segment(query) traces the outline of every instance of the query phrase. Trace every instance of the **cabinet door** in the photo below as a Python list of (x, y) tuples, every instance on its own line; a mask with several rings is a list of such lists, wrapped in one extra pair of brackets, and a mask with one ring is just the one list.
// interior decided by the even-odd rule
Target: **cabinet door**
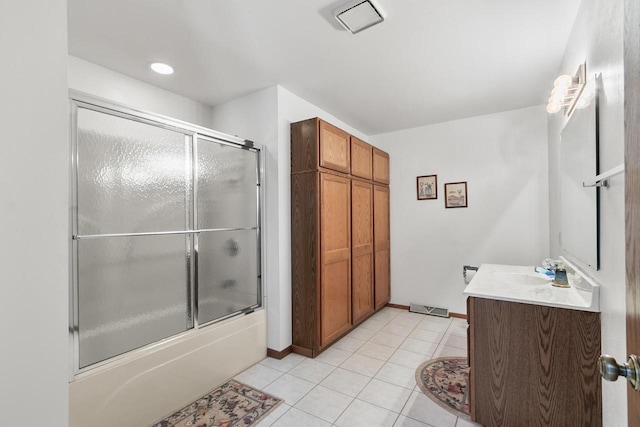
[(320, 304), (321, 308), (320, 341), (320, 347), (325, 347), (351, 327), (351, 221), (350, 210), (350, 180), (341, 177), (322, 173), (321, 178), (321, 262), (322, 266)]
[(470, 298), (471, 360), (470, 406), (473, 421), (485, 426), (581, 426), (602, 427), (602, 386), (597, 362), (601, 347), (600, 313), (573, 310), (481, 298)]
[(373, 185), (352, 180), (352, 200), (352, 301), (353, 321), (355, 325), (374, 310), (373, 274), (373, 206)]
[(378, 309), (384, 306), (390, 299), (390, 244), (389, 221), (389, 188), (375, 185), (374, 188), (374, 241), (375, 263), (375, 308)]
[(389, 184), (390, 181), (389, 176), (389, 155), (385, 152), (376, 148), (373, 148), (373, 180), (377, 182), (385, 184)]
[(351, 174), (355, 176), (371, 180), (372, 178), (372, 173), (373, 155), (372, 146), (352, 136), (351, 137)]
[(342, 172), (348, 173), (350, 170), (350, 135), (342, 130), (323, 121), (320, 121), (320, 166)]

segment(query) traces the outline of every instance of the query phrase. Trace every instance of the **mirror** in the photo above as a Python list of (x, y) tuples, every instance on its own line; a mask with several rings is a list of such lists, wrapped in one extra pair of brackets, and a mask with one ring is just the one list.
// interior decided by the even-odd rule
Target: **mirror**
[[(560, 244), (566, 256), (576, 259), (596, 270), (599, 269), (599, 188), (594, 186), (590, 187), (584, 187), (583, 182), (593, 182), (595, 176), (599, 174), (598, 149), (597, 96), (584, 108), (576, 108), (570, 117), (561, 134), (561, 148), (560, 153), (562, 226)], [(589, 85), (595, 85), (597, 81), (591, 81)]]

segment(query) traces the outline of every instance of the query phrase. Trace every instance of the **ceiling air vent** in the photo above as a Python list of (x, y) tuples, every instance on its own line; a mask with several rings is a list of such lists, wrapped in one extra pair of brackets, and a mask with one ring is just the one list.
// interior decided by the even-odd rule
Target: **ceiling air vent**
[(383, 21), (384, 19), (382, 11), (378, 6), (374, 5), (372, 1), (368, 0), (353, 0), (334, 10), (334, 13), (336, 18), (344, 28), (354, 34), (366, 29)]

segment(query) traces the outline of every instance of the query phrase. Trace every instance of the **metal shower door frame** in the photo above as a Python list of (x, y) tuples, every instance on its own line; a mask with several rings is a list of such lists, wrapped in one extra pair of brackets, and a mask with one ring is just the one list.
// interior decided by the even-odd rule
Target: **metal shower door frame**
[[(69, 188), (71, 196), (69, 218), (70, 229), (69, 244), (70, 273), (69, 282), (69, 350), (70, 354), (69, 373), (69, 382), (74, 381), (77, 375), (122, 359), (134, 352), (142, 352), (165, 344), (205, 327), (239, 315), (247, 314), (265, 307), (264, 275), (263, 228), (265, 224), (262, 207), (265, 201), (264, 193), (265, 159), (262, 146), (241, 138), (224, 134), (207, 128), (153, 113), (129, 107), (77, 91), (69, 90), (70, 164)], [(78, 235), (78, 164), (77, 117), (79, 108), (90, 110), (185, 134), (185, 144), (189, 144), (190, 157), (186, 161), (190, 163), (187, 170), (190, 177), (190, 188), (185, 195), (186, 207), (186, 219), (185, 230), (176, 230), (157, 232), (129, 233), (119, 233), (96, 235)], [(112, 357), (83, 368), (79, 368), (79, 312), (78, 241), (103, 237), (166, 235), (184, 234), (188, 240), (185, 245), (186, 280), (188, 300), (188, 329), (183, 332)], [(252, 230), (256, 230), (257, 248), (257, 303), (242, 310), (203, 324), (198, 323), (197, 284), (198, 277), (197, 264), (198, 249), (197, 238), (199, 232)], [(228, 228), (200, 230), (196, 228), (197, 220), (197, 151), (199, 135), (208, 141), (254, 152), (257, 156), (256, 167), (257, 176), (256, 189), (257, 206), (256, 213), (256, 228)]]

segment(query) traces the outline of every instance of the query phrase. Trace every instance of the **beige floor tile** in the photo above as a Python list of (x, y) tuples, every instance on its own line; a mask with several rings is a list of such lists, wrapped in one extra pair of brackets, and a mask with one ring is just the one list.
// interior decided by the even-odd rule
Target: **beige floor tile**
[(294, 405), (305, 395), (314, 388), (315, 384), (297, 377), (288, 374), (284, 374), (264, 389), (265, 392), (271, 394), (284, 400), (288, 405)]
[(442, 345), (450, 347), (454, 347), (462, 349), (467, 349), (467, 340), (466, 336), (450, 335), (445, 335), (440, 342), (440, 345)]
[(454, 347), (451, 347), (443, 345), (439, 345), (432, 357), (433, 358), (450, 357), (448, 356), (455, 357), (468, 357), (467, 350)]
[(389, 358), (388, 362), (394, 363), (403, 366), (413, 369), (417, 369), (420, 364), (432, 357), (425, 355), (421, 355), (421, 354), (399, 349)]
[(360, 348), (364, 343), (365, 345), (366, 340), (351, 337), (347, 336), (339, 340), (339, 341), (332, 345), (332, 348), (335, 348), (347, 351), (354, 352)]
[(394, 427), (433, 427), (429, 425), (405, 416), (404, 415), (400, 415), (396, 421), (394, 425)]
[(376, 331), (372, 329), (365, 328), (365, 327), (360, 326), (347, 335), (350, 337), (356, 338), (364, 340), (368, 340), (373, 337), (376, 333)]
[(339, 418), (334, 425), (341, 427), (392, 427), (399, 414), (363, 401), (356, 399), (352, 403)]
[(436, 343), (420, 340), (413, 338), (408, 338), (400, 345), (399, 349), (410, 351), (416, 353), (425, 355), (430, 356), (437, 350), (438, 344)]
[(355, 353), (370, 357), (386, 361), (395, 351), (397, 348), (371, 342), (367, 342)]
[(319, 418), (313, 416), (305, 412), (295, 408), (291, 408), (272, 425), (274, 427), (330, 427), (331, 424)]
[(436, 320), (429, 318), (425, 319), (416, 326), (416, 329), (428, 330), (436, 332), (445, 333), (450, 325), (450, 320), (440, 319)]
[(326, 421), (333, 423), (349, 405), (353, 401), (353, 397), (344, 394), (321, 386), (317, 386), (301, 399), (294, 407)]
[(382, 321), (370, 318), (369, 318), (360, 325), (359, 328), (363, 328), (370, 329), (376, 331), (376, 332), (381, 330), (388, 322), (389, 321)]
[(358, 399), (375, 405), (394, 412), (400, 412), (410, 396), (412, 392), (411, 390), (379, 380), (373, 379), (360, 393), (357, 397)]
[(367, 376), (353, 372), (340, 368), (338, 368), (327, 377), (320, 385), (328, 388), (348, 395), (353, 397), (357, 396), (364, 387), (370, 382), (371, 378)]
[(392, 363), (386, 363), (378, 372), (374, 378), (383, 381), (403, 387), (412, 391), (416, 385), (415, 376), (416, 370), (414, 369)]
[(260, 363), (264, 366), (284, 372), (287, 372), (302, 362), (307, 359), (306, 357), (295, 353), (292, 353), (279, 360), (274, 358), (268, 357), (261, 361)]
[(340, 365), (348, 358), (354, 353), (351, 352), (331, 347), (323, 352), (318, 356), (314, 360), (331, 365), (336, 366)]
[(405, 339), (403, 336), (396, 335), (381, 331), (377, 333), (370, 338), (369, 342), (380, 344), (396, 348), (402, 344)]
[(466, 322), (462, 325), (461, 325), (456, 322), (457, 323), (452, 323), (449, 327), (446, 332), (446, 334), (461, 336), (466, 338), (467, 334), (467, 326)]
[(392, 320), (392, 323), (406, 326), (415, 327), (423, 320), (424, 315), (414, 313), (410, 313), (402, 313)]
[(237, 381), (261, 390), (278, 378), (284, 374), (282, 372), (268, 367), (261, 364), (256, 364), (234, 377)]
[(442, 333), (421, 329), (415, 329), (408, 337), (411, 338), (429, 342), (436, 343), (440, 343), (443, 337)]
[(401, 413), (406, 416), (428, 424), (435, 427), (455, 427), (457, 417), (439, 406), (421, 392), (413, 391)]
[(359, 354), (353, 354), (350, 358), (345, 361), (340, 367), (347, 370), (361, 374), (366, 376), (373, 377), (384, 364), (384, 361)]
[(289, 371), (290, 374), (295, 376), (317, 384), (326, 378), (336, 368), (335, 366), (320, 362), (313, 359), (308, 359)]
[(483, 427), (479, 424), (475, 423), (471, 421), (468, 421), (462, 418), (458, 417), (457, 424), (456, 422), (456, 427)]
[(380, 332), (384, 332), (400, 336), (405, 337), (409, 336), (414, 329), (414, 327), (390, 323), (384, 327)]

